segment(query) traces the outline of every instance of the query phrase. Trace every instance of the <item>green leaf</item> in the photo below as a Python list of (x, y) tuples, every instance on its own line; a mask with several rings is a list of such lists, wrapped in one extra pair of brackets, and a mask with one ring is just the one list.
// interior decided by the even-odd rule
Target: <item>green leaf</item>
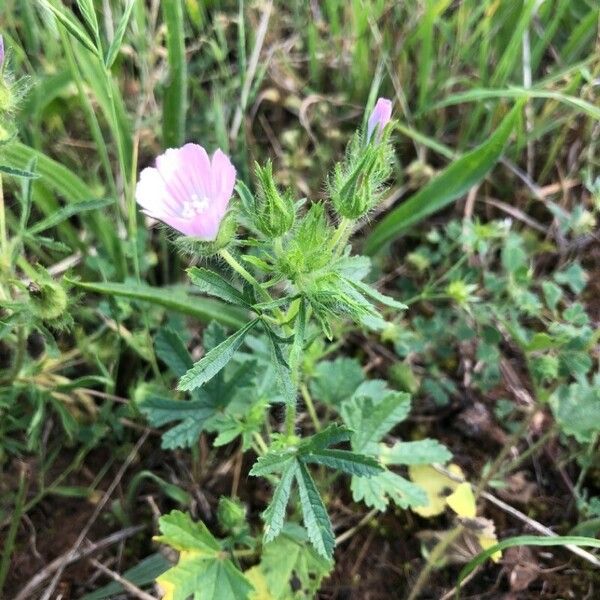
[(287, 466), (283, 472), (280, 480), (273, 493), (271, 502), (263, 514), (265, 525), (264, 539), (265, 543), (274, 540), (280, 533), (284, 524), (286, 513), (286, 509), (289, 499), (292, 484), (294, 479), (297, 475), (299, 466), (297, 460), (287, 462)]
[(314, 463), (319, 464), (353, 475), (361, 477), (371, 477), (380, 473), (384, 470), (377, 460), (373, 457), (344, 450), (328, 449), (324, 449), (313, 452), (304, 453), (299, 456), (300, 460), (305, 463)]
[(389, 391), (378, 403), (368, 397), (356, 397), (342, 405), (342, 415), (346, 423), (356, 432), (353, 437), (352, 444), (354, 451), (372, 453), (374, 445), (395, 426), (406, 418), (410, 409), (410, 395), (402, 392)]
[(80, 288), (102, 294), (113, 296), (118, 296), (150, 303), (183, 314), (193, 317), (205, 322), (215, 320), (225, 325), (236, 327), (240, 327), (247, 323), (246, 313), (234, 307), (230, 307), (218, 301), (196, 297), (185, 293), (181, 288), (173, 287), (152, 287), (144, 284), (130, 283), (113, 283), (81, 282), (73, 280), (67, 280), (72, 284)]
[(302, 527), (291, 523), (285, 525), (280, 535), (275, 540), (264, 545), (259, 568), (266, 579), (269, 591), (274, 600), (288, 600), (297, 596), (298, 581), (305, 598), (316, 598), (323, 578), (331, 571), (332, 563), (318, 555), (309, 543), (306, 532)]
[(310, 387), (312, 395), (321, 402), (334, 406), (338, 406), (345, 400), (349, 399), (358, 387), (365, 379), (360, 363), (355, 359), (345, 357), (341, 357), (331, 361), (323, 361), (319, 362), (316, 368), (314, 377), (310, 383)]
[(481, 145), (456, 160), (436, 177), (387, 215), (372, 231), (365, 243), (365, 252), (372, 255), (384, 245), (424, 220), (425, 218), (438, 211), (465, 194), (485, 177), (501, 157), (510, 135), (515, 127), (521, 111), (521, 105), (519, 102), (508, 114), (488, 140)]
[(215, 414), (215, 408), (204, 399), (187, 401), (169, 399), (151, 395), (140, 404), (140, 410), (146, 417), (151, 425), (158, 427), (172, 422), (179, 421), (177, 425), (163, 434), (161, 446), (166, 449), (171, 449), (187, 447), (192, 447), (197, 441), (200, 434), (204, 429), (206, 422)]
[(259, 456), (257, 460), (254, 464), (249, 473), (252, 476), (262, 476), (283, 471), (287, 465), (295, 456), (295, 452), (287, 452), (270, 452), (262, 456)]
[(185, 34), (183, 12), (183, 0), (173, 0), (166, 2), (162, 2), (161, 6), (167, 34), (166, 40), (169, 69), (169, 80), (165, 87), (163, 107), (163, 147), (177, 147), (183, 144), (185, 137), (185, 128), (187, 105), (187, 68), (185, 50)]
[(387, 295), (381, 293), (373, 287), (361, 281), (349, 280), (351, 284), (355, 286), (360, 291), (364, 293), (365, 295), (386, 306), (400, 310), (406, 310), (408, 307), (404, 304)]
[(204, 293), (221, 299), (229, 303), (244, 306), (248, 308), (251, 306), (242, 293), (230, 284), (223, 278), (219, 275), (207, 269), (198, 267), (190, 267), (187, 271), (189, 277), (192, 283)]
[(375, 508), (381, 511), (385, 511), (390, 501), (394, 503), (401, 508), (406, 508), (412, 506), (427, 506), (428, 500), (425, 491), (417, 485), (391, 471), (386, 471), (371, 478), (357, 477), (352, 478), (351, 487), (353, 498), (356, 502), (362, 501), (369, 507)]
[(587, 284), (588, 276), (578, 262), (573, 262), (569, 267), (562, 271), (555, 273), (554, 280), (558, 283), (569, 287), (575, 295), (579, 295), (583, 290)]
[(114, 37), (106, 54), (104, 62), (107, 69), (111, 68), (116, 58), (121, 47), (126, 29), (129, 22), (133, 7), (136, 0), (129, 0), (129, 1), (116, 29)]
[(166, 327), (160, 329), (156, 336), (154, 341), (156, 354), (169, 368), (175, 376), (180, 377), (193, 366), (193, 362), (187, 349), (180, 336), (172, 329)]
[(600, 375), (595, 380), (591, 385), (585, 380), (569, 385), (561, 385), (553, 392), (549, 399), (550, 406), (559, 425), (564, 433), (574, 436), (579, 443), (589, 443), (596, 438), (600, 429)]
[(297, 391), (292, 380), (292, 374), (290, 368), (283, 355), (278, 339), (271, 329), (267, 326), (266, 331), (270, 343), (271, 355), (271, 363), (275, 370), (277, 385), (285, 403), (294, 403), (296, 400)]
[(258, 324), (259, 319), (255, 319), (247, 324), (216, 347), (211, 350), (190, 369), (179, 381), (178, 389), (182, 391), (189, 391), (200, 387), (207, 382), (219, 372), (230, 361), (237, 350), (250, 330)]
[(51, 215), (39, 221), (34, 225), (28, 229), (28, 234), (33, 235), (37, 234), (47, 229), (54, 227), (73, 216), (82, 212), (101, 209), (114, 203), (112, 199), (99, 199), (95, 200), (82, 201), (66, 205)]
[(388, 465), (408, 465), (419, 464), (446, 463), (453, 456), (445, 446), (436, 440), (430, 439), (423, 440), (408, 442), (398, 442), (391, 447), (382, 445), (380, 451), (379, 457), (383, 464)]
[(202, 522), (194, 523), (188, 515), (178, 511), (173, 511), (169, 514), (160, 518), (159, 523), (162, 534), (155, 539), (182, 552), (176, 565), (158, 577), (157, 582), (165, 592), (164, 598), (170, 600), (187, 600), (191, 597), (204, 600), (247, 600), (253, 587), (221, 549), (219, 542), (215, 539)]
[(207, 558), (213, 558), (217, 556), (220, 551), (220, 545), (202, 521), (194, 522), (188, 514), (178, 510), (175, 510), (167, 515), (161, 516), (159, 520), (159, 528), (162, 535), (154, 537), (156, 541), (166, 544), (179, 551), (193, 551)]
[(323, 449), (329, 446), (342, 442), (351, 440), (352, 430), (348, 429), (347, 427), (332, 423), (323, 430), (313, 435), (309, 438), (303, 441), (299, 452), (312, 452)]
[(335, 543), (335, 538), (333, 534), (331, 523), (322, 499), (309, 472), (304, 464), (299, 463), (296, 472), (296, 479), (298, 486), (304, 524), (307, 530), (309, 539), (319, 554), (328, 560), (332, 560)]
[(89, 36), (85, 30), (70, 11), (55, 6), (47, 0), (42, 0), (43, 6), (48, 9), (73, 37), (75, 37), (80, 43), (94, 54), (98, 56), (98, 51), (93, 40)]

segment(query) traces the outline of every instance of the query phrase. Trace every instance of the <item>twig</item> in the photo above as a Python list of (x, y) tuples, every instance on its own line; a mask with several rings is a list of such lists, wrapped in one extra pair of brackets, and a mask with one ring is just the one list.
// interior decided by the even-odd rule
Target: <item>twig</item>
[(142, 600), (157, 600), (155, 597), (145, 592), (129, 581), (107, 567), (95, 559), (91, 559), (90, 561), (94, 566), (117, 582), (133, 596)]
[(58, 557), (36, 574), (22, 590), (17, 595), (13, 600), (30, 600), (35, 590), (58, 569), (72, 563), (87, 557), (102, 549), (129, 537), (143, 530), (145, 526), (133, 526), (112, 534), (106, 537), (84, 549), (78, 550), (74, 553), (70, 550)]
[[(549, 537), (558, 537), (558, 534), (542, 524), (529, 517), (517, 509), (511, 506), (498, 498), (487, 492), (483, 491), (480, 496), (491, 502), (501, 509), (527, 524), (531, 528), (540, 533)], [(600, 559), (579, 547), (572, 545), (565, 545), (565, 548), (597, 567), (600, 567)]]
[(49, 585), (39, 600), (49, 600), (59, 582), (65, 567), (70, 562), (69, 558), (76, 553), (80, 546), (82, 544), (90, 529), (95, 522), (117, 486), (142, 445), (148, 437), (149, 432), (147, 430), (140, 438), (131, 452), (117, 473), (111, 484), (96, 507), (93, 513), (70, 550), (66, 555), (63, 563), (58, 567), (57, 571)]
[(345, 532), (341, 534), (337, 537), (335, 541), (337, 546), (353, 536), (357, 531), (365, 525), (379, 512), (378, 509), (372, 509), (354, 526)]

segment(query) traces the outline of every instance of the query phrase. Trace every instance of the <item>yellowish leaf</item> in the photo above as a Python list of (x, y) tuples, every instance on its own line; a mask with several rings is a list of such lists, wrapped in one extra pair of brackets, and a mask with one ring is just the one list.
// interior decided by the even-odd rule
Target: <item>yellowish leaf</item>
[(458, 465), (450, 464), (447, 468), (447, 474), (440, 470), (427, 465), (411, 465), (409, 468), (409, 475), (411, 480), (425, 491), (429, 502), (427, 506), (421, 507), (412, 507), (412, 510), (421, 516), (426, 518), (436, 516), (440, 514), (445, 510), (447, 497), (454, 492), (465, 479), (462, 471)]
[(250, 593), (249, 600), (275, 600), (269, 590), (268, 583), (259, 565), (246, 570), (244, 574), (247, 580), (251, 583), (254, 588), (254, 590)]
[(446, 502), (451, 509), (461, 517), (468, 518), (475, 518), (476, 514), (476, 501), (470, 483), (466, 482), (459, 484), (452, 494), (446, 497)]

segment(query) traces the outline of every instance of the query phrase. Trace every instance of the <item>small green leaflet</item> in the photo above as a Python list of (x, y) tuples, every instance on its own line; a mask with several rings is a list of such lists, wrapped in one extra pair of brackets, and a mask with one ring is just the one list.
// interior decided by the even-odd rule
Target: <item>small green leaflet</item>
[(178, 563), (157, 578), (157, 582), (162, 588), (164, 592), (163, 600), (186, 600), (190, 597), (203, 600), (247, 600), (253, 587), (225, 553), (217, 539), (211, 534), (203, 523), (192, 521), (189, 515), (178, 511), (174, 511), (160, 518), (159, 524), (162, 534), (155, 539), (181, 552)]
[(241, 292), (234, 287), (219, 275), (207, 269), (199, 267), (190, 267), (187, 271), (189, 277), (192, 283), (204, 293), (221, 299), (229, 303), (239, 305), (250, 308), (250, 304)]
[(311, 463), (320, 464), (336, 470), (360, 477), (371, 477), (382, 472), (383, 468), (375, 458), (361, 454), (356, 453), (343, 450), (327, 449), (315, 452), (311, 452), (301, 455), (303, 463)]
[(255, 319), (244, 326), (235, 333), (209, 352), (189, 370), (179, 381), (178, 389), (182, 391), (190, 391), (200, 387), (218, 373), (231, 359), (243, 341), (244, 337), (257, 325), (260, 319)]
[(291, 486), (298, 469), (298, 462), (295, 460), (291, 460), (284, 469), (280, 481), (274, 490), (273, 497), (270, 504), (263, 514), (265, 525), (264, 539), (265, 543), (274, 540), (280, 533), (284, 524), (286, 513), (286, 508), (288, 503), (291, 490)]
[(452, 455), (445, 446), (436, 440), (432, 439), (426, 439), (422, 440), (409, 442), (398, 442), (391, 447), (381, 443), (379, 457), (383, 464), (388, 465), (404, 465), (444, 463), (448, 462), (452, 457)]
[(324, 557), (330, 559), (332, 558), (335, 545), (335, 538), (332, 529), (331, 523), (321, 497), (308, 470), (304, 464), (299, 463), (296, 472), (296, 479), (298, 486), (304, 523), (307, 530), (308, 536), (311, 542), (319, 554)]
[(263, 476), (274, 473), (281, 472), (289, 461), (295, 458), (295, 453), (292, 451), (288, 451), (284, 452), (271, 452), (258, 458), (256, 462), (248, 473), (253, 476)]

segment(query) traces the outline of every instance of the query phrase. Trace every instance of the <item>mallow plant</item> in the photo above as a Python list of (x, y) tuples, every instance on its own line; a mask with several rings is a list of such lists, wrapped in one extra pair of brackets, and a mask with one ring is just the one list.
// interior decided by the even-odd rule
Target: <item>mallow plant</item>
[[(271, 162), (255, 166), (255, 192), (237, 178), (231, 159), (219, 149), (210, 156), (202, 146), (191, 143), (158, 156), (155, 166), (142, 170), (135, 197), (145, 214), (181, 234), (173, 242), (182, 251), (199, 260), (187, 272), (191, 283), (203, 293), (236, 306), (247, 315), (246, 323), (230, 335), (214, 323), (204, 330), (204, 356), (194, 364), (186, 348), (186, 333), (167, 326), (155, 338), (155, 352), (177, 379), (178, 396), (146, 385), (138, 395), (139, 407), (153, 426), (165, 426), (162, 443), (165, 448), (194, 448), (202, 431), (210, 433), (215, 447), (239, 440), (242, 449), (257, 455), (248, 475), (265, 479), (272, 488), (271, 498), (262, 515), (262, 533), (246, 522), (245, 509), (237, 498), (221, 498), (218, 516), (223, 538), (216, 538), (202, 522), (194, 522), (189, 515), (176, 510), (161, 518), (159, 540), (180, 551), (179, 563), (157, 578), (167, 598), (182, 600), (189, 597), (226, 599), (312, 597), (332, 566), (336, 537), (321, 491), (339, 474), (350, 475), (352, 496), (376, 512), (393, 503), (403, 508), (427, 504), (426, 492), (391, 468), (398, 465), (446, 462), (451, 457), (445, 447), (432, 440), (386, 444), (389, 432), (409, 414), (410, 396), (389, 388), (384, 381), (365, 381), (359, 364), (352, 360), (320, 361), (327, 352), (325, 339), (333, 342), (344, 323), (351, 322), (361, 328), (377, 331), (386, 328), (386, 314), (406, 309), (400, 302), (379, 292), (367, 280), (371, 267), (369, 258), (353, 254), (349, 240), (355, 228), (380, 201), (391, 176), (393, 119), (391, 101), (380, 97), (365, 126), (352, 137), (342, 161), (334, 166), (325, 183), (329, 201), (297, 200), (292, 189), (282, 189), (276, 183)], [(275, 422), (271, 405), (279, 405), (283, 417)], [(310, 416), (310, 421), (301, 418), (300, 401)]]

